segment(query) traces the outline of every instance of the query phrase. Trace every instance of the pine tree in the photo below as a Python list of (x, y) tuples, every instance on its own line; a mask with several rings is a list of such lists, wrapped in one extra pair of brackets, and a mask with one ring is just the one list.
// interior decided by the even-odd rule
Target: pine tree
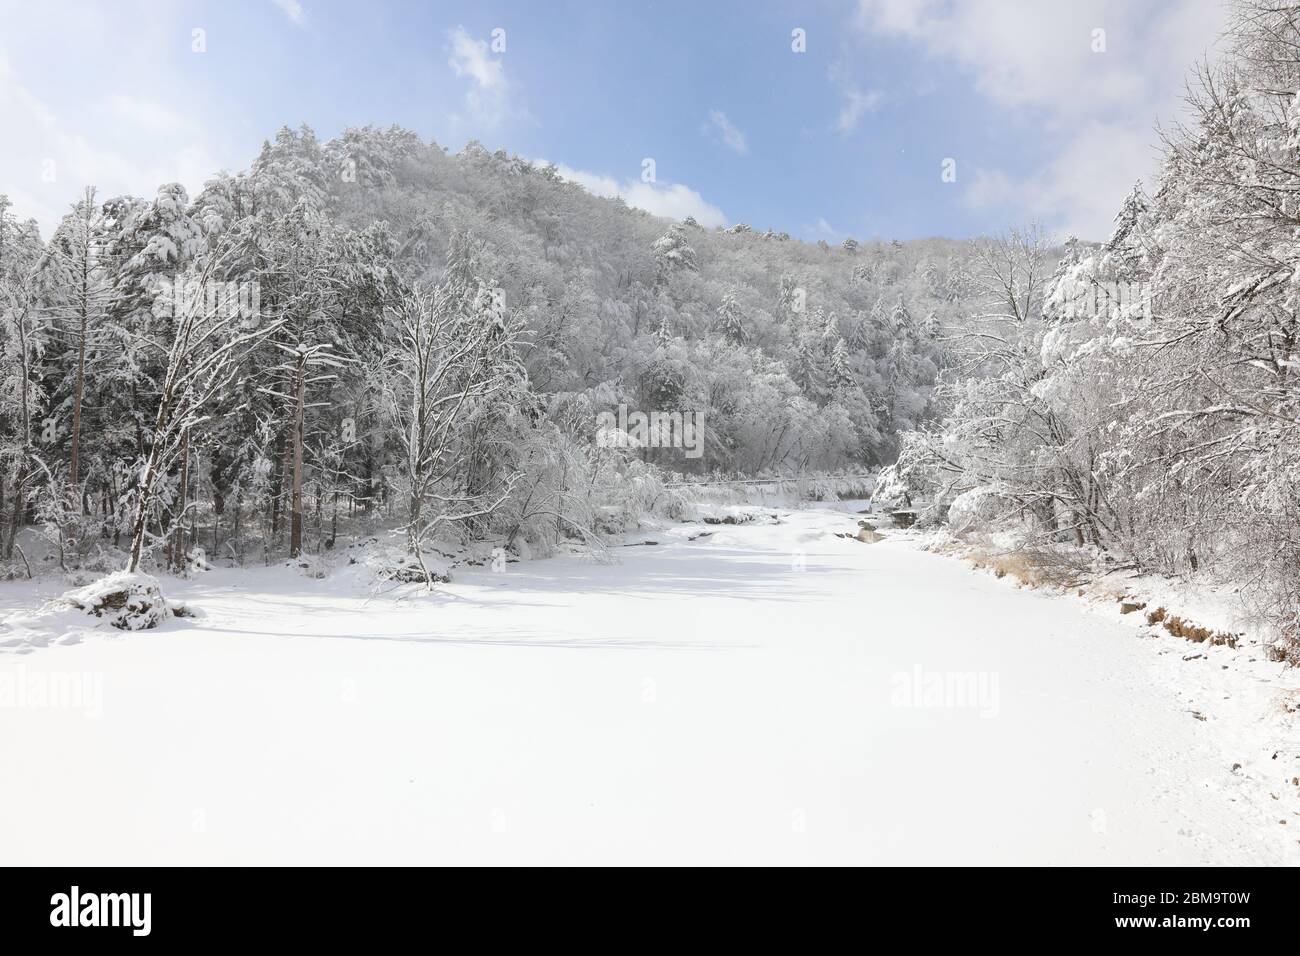
[(744, 314), (737, 300), (737, 292), (733, 289), (725, 294), (721, 303), (716, 311), (717, 320), (716, 327), (728, 340), (736, 344), (744, 344), (748, 336), (745, 327)]
[(672, 334), (667, 313), (662, 316), (659, 327), (656, 332), (656, 340), (660, 347), (666, 347), (672, 340)]
[(845, 341), (840, 337), (835, 343), (831, 351), (829, 365), (829, 385), (834, 390), (856, 387), (856, 378), (850, 366), (849, 351)]
[(73, 359), (70, 388), (66, 400), (70, 404), (68, 485), (81, 508), (83, 414), (87, 376), (98, 362), (104, 323), (112, 295), (105, 249), (107, 241), (103, 214), (96, 204), (94, 188), (87, 188), (83, 197), (63, 219), (49, 243), (44, 264), (56, 323)]
[(661, 277), (665, 279), (679, 270), (694, 271), (699, 270), (696, 252), (690, 245), (682, 226), (674, 224), (666, 234), (653, 243), (652, 250), (659, 266)]

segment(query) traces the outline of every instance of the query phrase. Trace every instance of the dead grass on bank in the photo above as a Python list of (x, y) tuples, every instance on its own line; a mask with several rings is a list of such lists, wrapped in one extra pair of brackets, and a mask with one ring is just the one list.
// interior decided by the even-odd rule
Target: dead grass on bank
[(964, 556), (976, 568), (990, 571), (999, 579), (1010, 576), (1022, 586), (1032, 588), (1057, 588), (1066, 589), (1080, 586), (1092, 579), (1093, 567), (1086, 558), (1055, 550), (1026, 548), (1009, 551), (996, 551), (977, 548), (966, 552)]
[[(989, 549), (986, 544), (953, 541), (939, 546), (935, 550), (960, 554), (977, 569), (989, 571), (999, 580), (1010, 576), (1022, 587), (1076, 590), (1079, 596), (1107, 594), (1100, 581), (1104, 574), (1099, 574), (1088, 556), (1059, 550), (1027, 548), (1005, 551)], [(1246, 634), (1213, 629), (1171, 612), (1161, 605), (1144, 614), (1148, 626), (1161, 628), (1170, 635), (1192, 642), (1238, 649)], [(1263, 645), (1269, 659), (1295, 665), (1300, 664), (1300, 642), (1283, 642)], [(1114, 597), (1124, 615), (1147, 610), (1148, 602), (1129, 592), (1111, 593), (1107, 595)]]
[(1227, 646), (1236, 650), (1245, 634), (1222, 631), (1215, 631), (1186, 620), (1178, 616), (1170, 616), (1164, 607), (1158, 607), (1147, 613), (1146, 619), (1148, 626), (1161, 626), (1172, 635), (1196, 643), (1209, 643), (1213, 646)]

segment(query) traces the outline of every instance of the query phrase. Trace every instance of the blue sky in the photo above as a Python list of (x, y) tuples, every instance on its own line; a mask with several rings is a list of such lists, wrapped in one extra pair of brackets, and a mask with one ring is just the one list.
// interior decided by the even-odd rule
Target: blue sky
[[(105, 194), (151, 194), (161, 182), (180, 181), (193, 190), (218, 168), (243, 168), (280, 125), (307, 122), (325, 139), (349, 125), (399, 123), (458, 151), (471, 138), (530, 158), (552, 160), (585, 186), (667, 215), (785, 230), (801, 238), (969, 236), (1036, 219), (1055, 232), (1103, 239), (1125, 190), (1156, 167), (1154, 122), (1177, 120), (1183, 81), (1193, 60), (1211, 51), (1223, 18), (1219, 0), (866, 0), (858, 2), (334, 2), (330, 0), (229, 0), (224, 2), (0, 2), (0, 191), (47, 227), (88, 182)], [(805, 31), (806, 52), (791, 49), (794, 29)], [(641, 181), (646, 158), (654, 159), (655, 182)], [(955, 162), (956, 182), (943, 182), (943, 163)]]

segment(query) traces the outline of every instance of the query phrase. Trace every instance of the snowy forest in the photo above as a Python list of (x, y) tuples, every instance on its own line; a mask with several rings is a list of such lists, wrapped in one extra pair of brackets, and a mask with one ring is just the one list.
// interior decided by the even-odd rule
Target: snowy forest
[[(47, 241), (0, 208), (3, 315), (3, 559), (25, 574), (21, 531), (36, 528), (61, 568), (158, 565), (183, 573), (200, 547), (205, 561), (242, 562), (331, 549), (338, 535), (398, 523), (415, 555), (431, 533), (473, 538), (491, 534), (544, 553), (563, 540), (584, 542), (621, 527), (641, 509), (672, 506), (664, 476), (857, 473), (894, 459), (899, 432), (922, 426), (943, 357), (941, 330), (962, 312), (966, 242), (809, 244), (740, 224), (725, 230), (660, 219), (562, 180), (554, 170), (472, 144), (455, 155), (402, 129), (354, 129), (325, 144), (304, 128), (282, 130), (245, 172), (215, 176), (197, 197), (170, 183), (152, 198), (100, 197), (91, 186)], [(702, 431), (702, 453), (687, 456), (654, 433), (611, 441), (595, 422), (620, 408), (692, 415)]]
[(1270, 3), (1237, 3), (1222, 63), (1201, 68), (1189, 82), (1190, 120), (1163, 133), (1164, 157), (1159, 178), (1148, 191), (1137, 185), (1118, 210), (1115, 233), (1101, 249), (1068, 240), (1058, 262), (1033, 235), (1015, 235), (987, 250), (987, 307), (964, 315), (948, 342), (947, 360), (931, 397), (935, 414), (920, 428), (904, 430), (896, 475), (934, 504), (957, 529), (1000, 530), (1047, 562), (1061, 561), (1061, 542), (1091, 551), (1108, 563), (1166, 575), (1203, 574), (1232, 583), (1283, 636), (1295, 661), (1300, 632), (1300, 378), (1297, 218), (1300, 213), (1300, 39), (1292, 8)]
[[(1300, 553), (1295, 217), (1300, 168), (1300, 109), (1294, 31), (1275, 28), (1289, 13), (1240, 4), (1227, 58), (1199, 72), (1189, 95), (1193, 121), (1164, 132), (1164, 168), (1153, 188), (1133, 187), (1104, 246), (1049, 239), (1033, 225), (991, 239), (806, 243), (744, 224), (713, 229), (658, 218), (565, 181), (555, 169), (471, 144), (455, 155), (403, 129), (354, 128), (325, 143), (308, 128), (282, 129), (245, 171), (215, 175), (197, 196), (165, 183), (153, 198), (99, 196), (92, 183), (48, 239), (0, 205), (0, 516), (0, 556), (11, 577), (58, 569), (188, 569), (323, 553), (343, 537), (396, 527), (416, 560), (435, 537), (500, 540), (510, 552), (548, 553), (567, 541), (588, 544), (634, 525), (640, 512), (677, 508), (673, 478), (856, 475), (887, 465), (881, 492), (921, 506), (921, 522), (1007, 535), (1045, 560), (1087, 560), (1163, 573), (1208, 572), (1239, 583), (1284, 633), (1297, 637)], [(662, 414), (655, 428), (614, 442), (596, 423), (622, 407)], [(685, 456), (666, 433), (676, 415), (698, 422), (703, 453)]]

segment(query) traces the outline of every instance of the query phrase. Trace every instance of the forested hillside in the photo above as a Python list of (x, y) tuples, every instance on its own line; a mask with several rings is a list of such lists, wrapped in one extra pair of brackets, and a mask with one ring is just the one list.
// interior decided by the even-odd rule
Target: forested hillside
[[(961, 312), (969, 243), (940, 240), (812, 245), (743, 225), (717, 231), (655, 217), (562, 180), (555, 170), (471, 144), (455, 155), (402, 129), (354, 129), (325, 144), (306, 128), (280, 131), (245, 172), (216, 175), (196, 197), (169, 183), (152, 198), (99, 196), (91, 186), (47, 241), (0, 204), (0, 359), (3, 363), (0, 558), (25, 573), (22, 532), (35, 528), (62, 566), (160, 561), (180, 570), (195, 560), (246, 560), (329, 548), (354, 519), (401, 525), (413, 552), (431, 535), (498, 533), (544, 551), (564, 538), (591, 540), (640, 507), (666, 506), (661, 474), (854, 472), (894, 459), (897, 433), (922, 424), (943, 358), (939, 332)], [(683, 449), (673, 418), (697, 426), (697, 447)], [(596, 417), (620, 414), (625, 434), (611, 438)], [(626, 426), (628, 413), (663, 416), (640, 430)]]
[(989, 303), (968, 322), (936, 392), (936, 423), (906, 434), (898, 472), (905, 483), (960, 529), (1002, 533), (1005, 547), (1058, 550), (1063, 543), (1090, 550), (1105, 567), (1128, 566), (1164, 574), (1209, 576), (1242, 591), (1290, 639), (1294, 660), (1300, 653), (1300, 332), (1297, 310), (1300, 209), (1300, 72), (1294, 7), (1247, 0), (1235, 4), (1226, 57), (1219, 66), (1202, 68), (1190, 88), (1191, 123), (1167, 133), (1163, 170), (1150, 195), (1137, 186), (1118, 212), (1116, 233), (1101, 250), (1072, 246), (1047, 282), (1030, 242), (1004, 242)]

